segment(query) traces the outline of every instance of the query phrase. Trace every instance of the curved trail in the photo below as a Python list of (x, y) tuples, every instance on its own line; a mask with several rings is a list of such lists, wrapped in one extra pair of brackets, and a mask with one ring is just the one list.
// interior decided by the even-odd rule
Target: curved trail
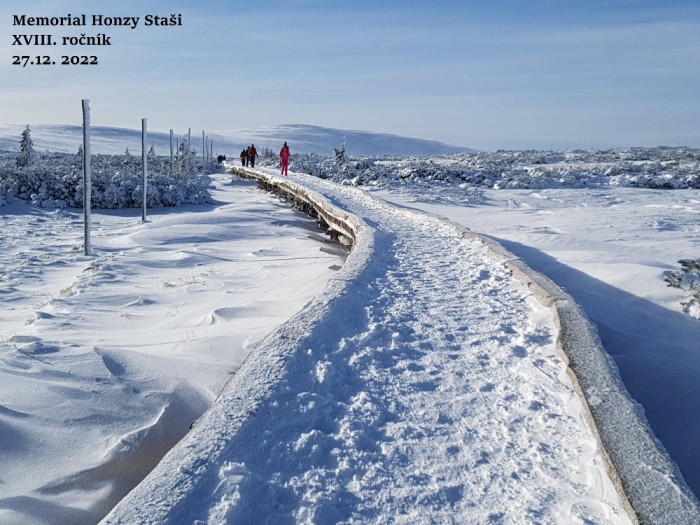
[(297, 176), (293, 179), (365, 221), (365, 231), (346, 266), (313, 305), (266, 340), (234, 378), (213, 410), (149, 478), (104, 521), (124, 524), (135, 515), (172, 523), (300, 523), (632, 523), (625, 514), (562, 362), (555, 352), (556, 333), (550, 311), (538, 304), (504, 267), (487, 256), (485, 247), (439, 219), (390, 206), (354, 188), (341, 187), (312, 177)]

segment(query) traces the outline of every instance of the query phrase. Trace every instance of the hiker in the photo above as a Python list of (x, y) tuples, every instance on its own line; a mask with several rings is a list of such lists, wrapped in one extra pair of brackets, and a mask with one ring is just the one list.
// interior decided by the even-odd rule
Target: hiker
[(285, 142), (279, 153), (281, 164), (281, 174), (287, 177), (288, 173), (288, 167), (290, 156), (290, 150), (286, 142)]
[(247, 151), (247, 155), (249, 163), (251, 168), (254, 168), (255, 164), (255, 160), (258, 155), (255, 147), (253, 143), (248, 149)]
[(244, 167), (248, 166), (247, 165), (247, 150), (245, 149), (243, 149), (240, 154), (241, 165)]

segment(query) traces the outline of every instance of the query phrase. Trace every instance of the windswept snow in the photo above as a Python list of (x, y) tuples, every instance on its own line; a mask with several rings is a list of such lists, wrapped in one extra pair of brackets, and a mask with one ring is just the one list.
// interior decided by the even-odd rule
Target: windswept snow
[(389, 523), (629, 523), (572, 386), (565, 365), (555, 352), (556, 334), (551, 315), (502, 265), (496, 265), (481, 243), (468, 239), (448, 223), (385, 204), (356, 189), (341, 187), (309, 177), (296, 178), (331, 199), (332, 203), (362, 218), (365, 224), (363, 235), (348, 262), (314, 304), (264, 341), (231, 381), (215, 405), (137, 490), (131, 493), (104, 522), (234, 523), (241, 522), (284, 523)]
[(83, 225), (81, 211), (50, 211), (15, 202), (1, 209), (3, 227), (0, 272), (0, 524), (94, 524), (148, 472), (211, 403), (257, 341), (305, 305), (343, 262), (345, 254), (325, 241), (312, 222), (245, 182), (230, 183), (230, 176), (219, 176), (213, 192), (216, 205), (149, 211), (149, 221), (141, 224), (139, 210), (93, 214), (93, 257), (82, 256)]

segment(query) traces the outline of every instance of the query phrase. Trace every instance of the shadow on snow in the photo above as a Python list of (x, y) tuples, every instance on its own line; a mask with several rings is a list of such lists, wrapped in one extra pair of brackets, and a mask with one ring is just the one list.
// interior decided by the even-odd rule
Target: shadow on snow
[(700, 395), (700, 353), (697, 348), (700, 337), (700, 322), (686, 315), (663, 307), (617, 288), (566, 265), (537, 249), (504, 239), (493, 238), (515, 255), (521, 258), (533, 269), (549, 277), (573, 297), (596, 327), (605, 348), (617, 364), (622, 381), (631, 395), (643, 408), (652, 430), (678, 465), (687, 483), (696, 495), (700, 495), (700, 457), (697, 453), (697, 444), (700, 440), (700, 411), (697, 406)]

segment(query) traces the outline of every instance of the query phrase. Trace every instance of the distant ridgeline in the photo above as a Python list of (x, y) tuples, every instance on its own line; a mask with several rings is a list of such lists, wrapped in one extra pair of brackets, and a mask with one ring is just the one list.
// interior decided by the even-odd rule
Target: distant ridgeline
[[(438, 155), (474, 151), (468, 148), (452, 146), (438, 142), (386, 134), (342, 130), (305, 125), (281, 125), (268, 127), (226, 132), (206, 132), (214, 145), (215, 152), (234, 157), (245, 147), (255, 143), (257, 149), (268, 148), (277, 152), (285, 141), (289, 143), (293, 155), (297, 153), (313, 153), (326, 156), (333, 156), (333, 150), (345, 142), (348, 155)], [(82, 141), (82, 130), (81, 126), (57, 125), (31, 125), (33, 141), (37, 150), (57, 152), (76, 152)], [(91, 131), (93, 153), (120, 154), (128, 148), (133, 152), (141, 151), (141, 129), (132, 129), (92, 126)], [(0, 125), (0, 149), (14, 151), (18, 149), (20, 135), (25, 126), (18, 125)], [(153, 146), (159, 155), (169, 154), (169, 132), (148, 131), (148, 147)], [(202, 147), (196, 139), (200, 131), (193, 131), (192, 145), (195, 150)], [(188, 130), (175, 130), (178, 138), (186, 134)], [(157, 127), (155, 123), (149, 121), (150, 126)]]

